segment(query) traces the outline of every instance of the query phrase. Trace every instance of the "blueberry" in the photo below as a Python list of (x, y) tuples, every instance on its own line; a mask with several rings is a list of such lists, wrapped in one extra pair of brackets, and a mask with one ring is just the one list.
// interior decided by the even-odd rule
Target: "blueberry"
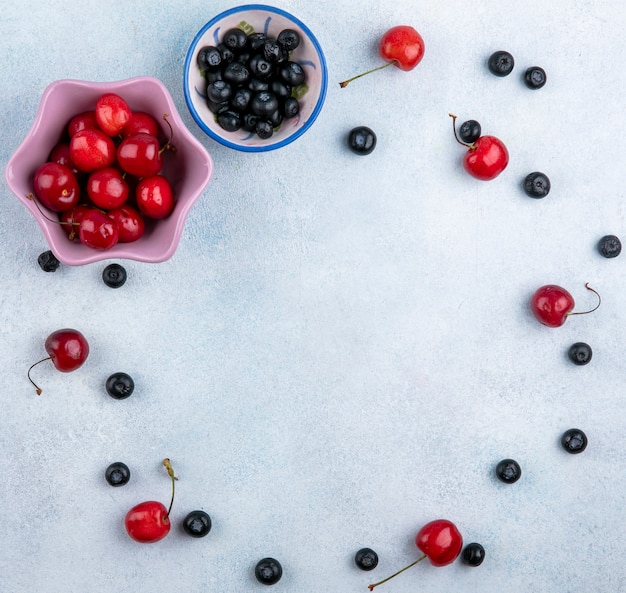
[(266, 139), (270, 138), (273, 134), (274, 130), (272, 123), (268, 119), (264, 118), (258, 117), (255, 127), (255, 131), (258, 136), (262, 139)]
[(270, 62), (261, 54), (256, 54), (250, 59), (249, 63), (249, 67), (251, 74), (255, 77), (262, 79), (266, 79), (272, 75), (274, 71), (274, 68), (271, 62)]
[(246, 131), (251, 132), (255, 132), (258, 119), (259, 119), (257, 115), (249, 113), (245, 113), (242, 118), (241, 123), (241, 127)]
[(606, 235), (599, 240), (597, 247), (600, 254), (606, 258), (613, 258), (618, 256), (621, 252), (622, 247), (620, 239), (614, 235)]
[(49, 250), (44, 252), (39, 255), (37, 260), (40, 267), (44, 272), (54, 272), (60, 267), (60, 262), (52, 252)]
[(262, 49), (263, 56), (267, 61), (271, 63), (275, 63), (285, 59), (285, 56), (282, 48), (275, 39), (268, 38), (263, 44)]
[(134, 391), (134, 381), (129, 375), (123, 372), (116, 372), (108, 377), (105, 384), (106, 392), (112, 397), (119, 400), (128, 398)]
[(114, 462), (107, 467), (105, 471), (105, 479), (111, 486), (118, 487), (127, 484), (130, 479), (130, 470), (123, 462)]
[(226, 66), (223, 71), (223, 80), (224, 80), (235, 85), (242, 85), (248, 82), (250, 78), (250, 73), (247, 67), (242, 63), (238, 61), (234, 61)]
[(221, 69), (219, 69), (215, 70), (205, 71), (205, 74), (204, 74), (207, 85), (217, 80), (223, 80), (223, 76), (222, 71)]
[(206, 46), (201, 48), (197, 56), (197, 64), (202, 71), (211, 71), (219, 68), (222, 61), (222, 57), (218, 49), (214, 46)]
[(124, 285), (127, 279), (127, 273), (125, 268), (119, 264), (113, 263), (105, 267), (102, 273), (102, 278), (105, 285), (111, 288), (118, 288)]
[(568, 453), (575, 454), (581, 453), (586, 449), (588, 442), (587, 436), (585, 434), (582, 430), (573, 428), (568, 430), (562, 435), (561, 442), (562, 446)]
[(591, 360), (592, 356), (592, 351), (591, 347), (587, 344), (583, 342), (578, 342), (571, 345), (568, 351), (568, 357), (574, 364), (579, 365), (584, 365), (588, 364)]
[(224, 101), (216, 103), (207, 99), (206, 103), (209, 110), (214, 114), (218, 114), (229, 109), (230, 107), (230, 101)]
[(540, 172), (532, 172), (525, 177), (523, 184), (524, 192), (530, 197), (538, 199), (545, 197), (550, 192), (551, 186), (548, 176)]
[(215, 80), (207, 85), (206, 91), (208, 100), (214, 103), (221, 103), (230, 99), (233, 93), (232, 87), (229, 82), (222, 80)]
[(285, 101), (283, 105), (283, 114), (286, 119), (293, 118), (299, 113), (300, 107), (299, 101), (294, 97), (288, 97)]
[(282, 46), (284, 50), (288, 52), (292, 51), (298, 47), (300, 43), (300, 36), (298, 32), (292, 29), (285, 29), (280, 32), (277, 38), (277, 42)]
[(225, 32), (222, 39), (222, 43), (227, 47), (234, 51), (238, 51), (242, 49), (246, 46), (248, 38), (247, 34), (242, 30), (238, 28), (231, 28)]
[(234, 51), (223, 43), (217, 44), (217, 48), (220, 54), (223, 64), (227, 64), (231, 62), (235, 59), (235, 55)]
[(463, 122), (459, 128), (459, 136), (461, 140), (467, 143), (471, 144), (475, 142), (481, 135), (481, 126), (479, 122), (475, 120), (468, 120)]
[(369, 548), (361, 548), (356, 552), (355, 557), (355, 562), (358, 568), (365, 571), (373, 570), (377, 566), (378, 562), (378, 557), (377, 553), (373, 550)]
[(231, 132), (238, 131), (241, 127), (241, 118), (239, 112), (230, 109), (223, 111), (219, 112), (217, 116), (217, 123), (225, 130)]
[(280, 563), (276, 559), (270, 558), (264, 558), (258, 562), (255, 568), (255, 576), (260, 583), (268, 585), (272, 585), (278, 582), (282, 576), (282, 568)]
[(285, 100), (291, 96), (292, 88), (289, 86), (278, 80), (271, 81), (270, 90), (280, 99)]
[(502, 50), (493, 53), (489, 58), (487, 64), (491, 73), (497, 76), (502, 77), (509, 75), (513, 69), (514, 65), (514, 58), (509, 52)]
[(210, 532), (212, 525), (210, 517), (206, 512), (199, 510), (189, 512), (183, 522), (183, 530), (189, 535), (196, 538), (200, 538), (205, 536)]
[(247, 48), (254, 52), (259, 52), (262, 48), (267, 38), (266, 34), (260, 33), (253, 33), (248, 35), (247, 44)]
[(504, 459), (497, 464), (495, 472), (498, 479), (505, 483), (511, 484), (519, 480), (521, 476), (521, 467), (514, 459)]
[(528, 68), (525, 72), (524, 77), (524, 81), (527, 87), (534, 90), (542, 88), (546, 82), (546, 74), (544, 70), (540, 67), (535, 66)]
[(270, 82), (256, 78), (251, 78), (248, 84), (248, 89), (254, 92), (268, 91), (270, 88)]
[(277, 109), (274, 113), (269, 116), (268, 119), (273, 127), (274, 128), (279, 128), (283, 120), (283, 116), (281, 113), (279, 109)]
[(278, 109), (279, 105), (278, 100), (272, 92), (268, 91), (262, 91), (253, 95), (250, 105), (252, 112), (260, 116), (270, 116)]
[(249, 104), (252, 97), (252, 91), (246, 88), (239, 88), (235, 93), (230, 102), (230, 106), (237, 111), (242, 112), (247, 109)]
[(365, 126), (358, 126), (351, 130), (348, 136), (348, 145), (353, 152), (360, 155), (369, 155), (375, 148), (377, 139), (375, 133), (369, 128)]
[(485, 556), (485, 552), (484, 547), (480, 544), (475, 542), (467, 544), (463, 550), (462, 555), (462, 562), (467, 565), (476, 567), (480, 565), (484, 560)]
[(291, 61), (284, 61), (280, 66), (278, 70), (279, 78), (286, 84), (295, 87), (301, 84), (305, 81), (305, 74), (303, 68), (299, 63)]

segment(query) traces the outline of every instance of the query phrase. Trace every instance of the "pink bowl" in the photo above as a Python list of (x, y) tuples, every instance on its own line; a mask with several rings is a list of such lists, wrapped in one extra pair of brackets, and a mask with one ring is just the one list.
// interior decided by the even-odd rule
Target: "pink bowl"
[[(116, 82), (90, 82), (74, 80), (62, 80), (54, 82), (45, 89), (33, 124), (28, 134), (9, 161), (5, 171), (6, 182), (17, 197), (34, 216), (45, 236), (51, 250), (60, 261), (68, 265), (81, 265), (108, 259), (127, 259), (153, 263), (162, 262), (172, 257), (178, 245), (188, 213), (209, 182), (213, 169), (212, 157), (185, 126), (166, 87), (157, 79), (149, 77), (138, 77)], [(78, 113), (94, 109), (97, 99), (106, 92), (118, 93), (127, 102), (132, 110), (149, 112), (162, 124), (164, 136), (169, 137), (169, 130), (162, 118), (162, 114), (169, 114), (168, 120), (174, 130), (172, 142), (177, 151), (164, 154), (163, 173), (170, 182), (176, 197), (176, 207), (167, 219), (147, 222), (145, 234), (135, 242), (118, 244), (109, 250), (99, 251), (69, 240), (65, 231), (60, 225), (47, 219), (28, 196), (33, 193), (33, 175), (40, 165), (47, 161), (51, 149), (58, 143), (69, 120)], [(58, 215), (42, 207), (44, 214), (57, 221)]]

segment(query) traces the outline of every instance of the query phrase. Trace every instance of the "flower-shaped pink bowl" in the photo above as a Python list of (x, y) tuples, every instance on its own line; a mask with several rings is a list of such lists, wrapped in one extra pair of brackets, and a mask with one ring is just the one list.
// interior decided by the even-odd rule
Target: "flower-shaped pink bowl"
[[(51, 250), (60, 261), (68, 265), (82, 265), (107, 259), (127, 259), (152, 263), (162, 262), (172, 257), (178, 245), (187, 216), (209, 182), (213, 169), (213, 162), (207, 151), (185, 126), (166, 87), (157, 79), (149, 77), (137, 77), (117, 82), (91, 82), (75, 80), (62, 80), (54, 82), (45, 89), (33, 124), (28, 134), (9, 161), (5, 171), (6, 180), (12, 191), (33, 215), (41, 228)], [(62, 226), (46, 218), (57, 220), (58, 215), (42, 207), (43, 215), (29, 196), (33, 191), (33, 177), (36, 170), (47, 161), (51, 150), (61, 140), (66, 125), (75, 114), (94, 109), (97, 99), (106, 92), (117, 93), (127, 102), (132, 110), (149, 112), (162, 124), (164, 137), (169, 137), (169, 129), (161, 117), (166, 113), (173, 130), (172, 142), (177, 151), (164, 154), (163, 173), (171, 183), (176, 199), (176, 207), (167, 219), (147, 222), (145, 234), (135, 242), (119, 243), (109, 250), (99, 251), (70, 240)]]

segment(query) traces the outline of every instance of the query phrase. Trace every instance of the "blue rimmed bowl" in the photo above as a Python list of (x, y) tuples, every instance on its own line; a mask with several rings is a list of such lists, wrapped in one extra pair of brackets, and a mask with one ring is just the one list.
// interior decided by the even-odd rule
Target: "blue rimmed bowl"
[[(187, 52), (184, 68), (184, 94), (189, 111), (200, 128), (212, 139), (228, 147), (246, 152), (261, 152), (277, 149), (289, 144), (304, 134), (312, 125), (320, 113), (326, 96), (328, 77), (326, 62), (321, 46), (309, 28), (298, 19), (284, 10), (264, 5), (252, 4), (233, 8), (221, 13), (205, 24), (195, 37)], [(306, 76), (305, 82), (293, 91), (300, 104), (300, 112), (294, 117), (283, 121), (270, 138), (263, 139), (242, 129), (234, 132), (224, 130), (216, 121), (216, 116), (208, 109), (206, 93), (206, 80), (197, 64), (198, 53), (204, 46), (217, 46), (221, 41), (223, 35), (229, 28), (239, 28), (248, 34), (255, 32), (264, 34), (269, 37), (276, 37), (283, 29), (294, 29), (300, 34), (301, 42), (288, 59), (298, 62), (303, 68)]]

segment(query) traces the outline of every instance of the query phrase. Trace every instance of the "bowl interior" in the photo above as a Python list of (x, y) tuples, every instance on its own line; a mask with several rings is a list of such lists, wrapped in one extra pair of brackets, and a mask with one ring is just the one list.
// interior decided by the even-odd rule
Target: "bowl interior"
[[(196, 122), (209, 136), (226, 146), (245, 151), (260, 151), (276, 149), (291, 142), (304, 133), (316, 119), (323, 105), (327, 88), (327, 67), (321, 47), (312, 32), (301, 21), (282, 10), (262, 5), (249, 5), (232, 9), (218, 15), (204, 26), (193, 41), (188, 51), (185, 64), (184, 81), (185, 98), (189, 109)], [(239, 28), (248, 33), (259, 32), (275, 38), (283, 29), (290, 28), (296, 30), (301, 38), (300, 44), (291, 54), (290, 59), (301, 64), (306, 74), (306, 82), (294, 91), (300, 103), (300, 112), (296, 117), (284, 121), (271, 138), (263, 140), (254, 134), (245, 131), (229, 132), (223, 130), (215, 120), (215, 115), (207, 108), (205, 90), (206, 83), (197, 64), (197, 55), (204, 46), (217, 45), (226, 31), (231, 28)]]
[[(13, 192), (35, 216), (54, 254), (67, 265), (78, 265), (111, 258), (120, 258), (151, 262), (164, 261), (173, 255), (179, 240), (187, 214), (209, 181), (213, 166), (210, 155), (185, 127), (166, 88), (159, 80), (148, 77), (140, 77), (118, 82), (98, 83), (70, 80), (64, 80), (53, 83), (44, 92), (32, 128), (7, 165), (6, 179)], [(173, 144), (177, 151), (164, 154), (163, 172), (171, 183), (177, 200), (174, 212), (164, 220), (147, 222), (145, 235), (133, 243), (119, 243), (110, 250), (98, 251), (69, 240), (62, 226), (46, 219), (28, 197), (33, 191), (32, 179), (37, 168), (47, 160), (51, 150), (62, 138), (65, 126), (75, 114), (94, 109), (97, 100), (104, 92), (113, 92), (122, 96), (133, 111), (144, 111), (154, 116), (160, 124), (163, 138), (168, 139), (171, 131), (161, 116), (168, 114), (168, 120), (173, 130)], [(42, 207), (45, 214), (56, 221), (58, 215)]]

